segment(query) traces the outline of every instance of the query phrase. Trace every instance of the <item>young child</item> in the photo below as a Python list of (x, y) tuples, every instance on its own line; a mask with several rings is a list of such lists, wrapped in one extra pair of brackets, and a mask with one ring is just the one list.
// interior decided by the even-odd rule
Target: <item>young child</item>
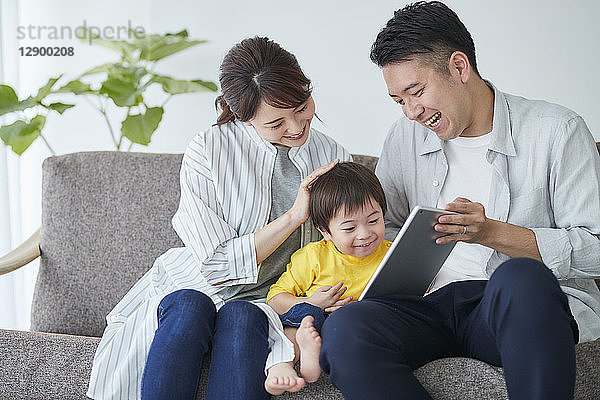
[[(320, 377), (319, 355), (321, 344), (320, 330), (326, 315), (358, 298), (392, 243), (384, 240), (385, 228), (383, 218), (386, 207), (385, 195), (379, 181), (373, 172), (360, 164), (349, 162), (339, 164), (316, 180), (312, 185), (310, 197), (310, 213), (313, 223), (324, 237), (321, 241), (310, 243), (293, 254), (286, 270), (271, 288), (267, 296), (267, 302), (280, 316), (286, 336), (295, 344), (295, 361), (276, 364), (269, 368), (265, 384), (266, 391), (274, 395), (279, 395), (286, 391), (294, 392), (300, 390), (308, 382), (315, 382)], [(295, 371), (294, 364), (300, 358), (300, 378)]]

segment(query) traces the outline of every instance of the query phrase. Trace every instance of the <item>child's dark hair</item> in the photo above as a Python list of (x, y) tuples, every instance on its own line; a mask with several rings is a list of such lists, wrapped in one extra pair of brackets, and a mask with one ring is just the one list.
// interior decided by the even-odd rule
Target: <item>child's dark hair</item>
[(383, 189), (376, 175), (368, 168), (360, 164), (352, 162), (344, 162), (338, 164), (320, 177), (312, 185), (310, 195), (310, 214), (314, 225), (319, 229), (329, 233), (329, 222), (342, 207), (346, 213), (360, 209), (372, 199), (379, 204), (384, 214), (386, 210), (386, 201)]
[(474, 72), (480, 75), (477, 69), (474, 43), (470, 34), (455, 12), (439, 1), (433, 1), (427, 2), (421, 1), (406, 6), (395, 12), (393, 17), (379, 33), (371, 49), (370, 57), (373, 62), (381, 67), (392, 64), (410, 60), (415, 56), (421, 57), (423, 61), (432, 65), (440, 72), (448, 73), (448, 61), (453, 52), (460, 51), (466, 54)]
[(307, 101), (311, 94), (311, 81), (306, 77), (301, 69), (295, 56), (271, 40), (265, 37), (254, 37), (243, 40), (231, 48), (224, 58), (220, 67), (220, 82), (222, 95), (216, 98), (215, 105), (217, 110), (221, 109), (221, 114), (218, 118), (216, 125), (221, 125), (238, 119), (245, 123), (254, 117), (258, 108), (263, 100), (269, 105), (279, 108), (295, 108)]

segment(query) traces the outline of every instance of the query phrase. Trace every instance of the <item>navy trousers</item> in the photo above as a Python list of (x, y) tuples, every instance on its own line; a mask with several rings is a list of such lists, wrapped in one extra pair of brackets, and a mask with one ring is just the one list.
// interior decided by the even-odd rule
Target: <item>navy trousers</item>
[(309, 315), (314, 317), (313, 326), (320, 335), (322, 326), (326, 317), (326, 314), (322, 308), (305, 302), (294, 305), (294, 306), (284, 314), (280, 315), (280, 319), (284, 327), (287, 326), (298, 328), (300, 325), (303, 318)]
[(264, 368), (268, 352), (268, 324), (266, 315), (255, 305), (246, 301), (233, 301), (226, 303), (217, 313), (211, 299), (201, 292), (186, 289), (171, 293), (162, 300), (158, 308), (158, 327), (149, 351), (142, 378), (141, 393), (142, 400), (175, 399), (195, 399), (202, 366), (202, 361), (212, 341), (212, 353), (206, 398), (210, 400), (267, 400), (271, 397), (264, 389)]
[(567, 299), (551, 271), (543, 264), (533, 259), (517, 258), (508, 261), (499, 266), (488, 281), (468, 281), (452, 283), (424, 297), (412, 296), (395, 296), (349, 304), (331, 314), (325, 321), (322, 331), (323, 344), (320, 361), (323, 370), (328, 373), (333, 384), (341, 390), (346, 400), (359, 399), (432, 399), (413, 375), (414, 370), (435, 359), (457, 356), (475, 358), (504, 369), (508, 393), (511, 400), (564, 400), (573, 398), (575, 378), (575, 345), (578, 340), (578, 328), (569, 308)]

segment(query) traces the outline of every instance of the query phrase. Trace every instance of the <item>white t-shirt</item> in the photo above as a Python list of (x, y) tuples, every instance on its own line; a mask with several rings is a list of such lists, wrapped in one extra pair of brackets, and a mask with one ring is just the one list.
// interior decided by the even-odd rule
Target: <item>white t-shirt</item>
[[(486, 209), (488, 204), (492, 166), (485, 160), (491, 137), (491, 133), (477, 137), (460, 137), (443, 142), (443, 148), (448, 164), (448, 171), (437, 204), (437, 208), (443, 208), (458, 197), (466, 198), (473, 202), (481, 203)], [(484, 269), (489, 257), (489, 249), (481, 245), (462, 242), (458, 242), (439, 272), (431, 289), (433, 291), (451, 282), (476, 279), (487, 279)]]

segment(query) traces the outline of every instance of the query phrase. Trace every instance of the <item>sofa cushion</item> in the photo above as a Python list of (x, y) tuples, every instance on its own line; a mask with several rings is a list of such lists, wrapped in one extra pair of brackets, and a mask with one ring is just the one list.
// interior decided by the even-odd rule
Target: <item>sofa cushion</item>
[(85, 393), (88, 385), (93, 355), (99, 342), (99, 338), (93, 338), (76, 336), (6, 330), (0, 330), (0, 399), (86, 399)]
[(469, 399), (474, 400), (481, 399), (508, 400), (507, 392), (502, 369), (491, 366), (483, 361), (467, 358), (443, 358), (429, 363), (415, 371), (415, 375), (434, 399), (455, 400)]
[[(99, 342), (99, 338), (89, 338), (74, 336), (4, 330), (0, 330), (0, 399), (85, 399), (93, 355)], [(502, 370), (476, 360), (461, 358), (448, 358), (434, 361), (415, 371), (415, 375), (435, 400), (460, 400), (464, 399), (479, 400), (503, 400), (507, 398)], [(574, 400), (596, 400), (600, 398), (600, 340), (593, 342), (584, 343), (576, 345), (577, 371)], [(304, 399), (343, 400), (341, 393), (330, 384), (327, 376), (323, 374), (317, 382), (294, 394), (286, 393), (280, 399)], [(205, 399), (209, 360), (208, 355), (204, 361), (197, 399)]]

